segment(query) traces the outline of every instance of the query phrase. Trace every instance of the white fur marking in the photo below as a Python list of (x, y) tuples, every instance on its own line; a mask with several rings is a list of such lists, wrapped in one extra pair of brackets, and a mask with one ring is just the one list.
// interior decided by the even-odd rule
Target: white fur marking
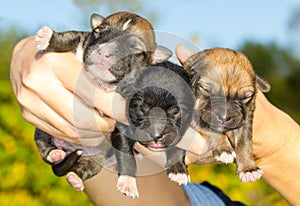
[(129, 20), (125, 22), (122, 28), (123, 31), (127, 29), (129, 25), (129, 24), (132, 20), (133, 19), (129, 19)]
[(176, 173), (178, 174), (173, 173), (171, 173), (167, 176), (171, 179), (171, 181), (178, 183), (180, 185), (186, 185), (189, 181), (190, 183), (190, 176), (186, 174), (182, 173)]
[(251, 172), (241, 172), (239, 175), (240, 180), (243, 182), (253, 182), (259, 179), (263, 175), (263, 171), (259, 169)]
[(136, 183), (136, 178), (131, 176), (124, 175), (120, 175), (122, 176), (119, 176), (117, 184), (117, 189), (121, 192), (127, 196), (132, 197), (132, 198), (139, 197), (139, 195)]
[(234, 151), (230, 154), (226, 152), (222, 152), (220, 156), (217, 156), (215, 157), (216, 159), (217, 160), (227, 164), (229, 163), (233, 163), (235, 158), (236, 158), (236, 154)]
[(78, 45), (76, 51), (76, 58), (81, 62), (83, 62), (83, 40), (81, 40)]

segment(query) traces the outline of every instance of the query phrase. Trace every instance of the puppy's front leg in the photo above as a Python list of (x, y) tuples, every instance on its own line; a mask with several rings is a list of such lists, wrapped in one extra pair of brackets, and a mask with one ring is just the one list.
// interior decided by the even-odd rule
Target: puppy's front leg
[(171, 147), (167, 149), (166, 153), (167, 157), (167, 161), (166, 165), (167, 169), (167, 174), (169, 178), (173, 181), (178, 183), (180, 185), (184, 184), (185, 185), (190, 181), (190, 177), (189, 177), (186, 165), (184, 164), (185, 152), (186, 154), (185, 150), (180, 149), (175, 147)]
[(34, 136), (35, 142), (41, 156), (44, 161), (50, 164), (56, 163), (62, 160), (66, 157), (66, 153), (62, 149), (58, 149), (54, 142), (54, 137), (43, 131), (37, 128), (36, 128)]
[(83, 47), (83, 44), (89, 35), (89, 33), (87, 32), (68, 31), (66, 32), (57, 32), (53, 31), (50, 27), (44, 26), (36, 33), (35, 37), (35, 41), (37, 49), (46, 51), (47, 52), (67, 52), (71, 51), (71, 52), (75, 53), (79, 47)]
[(238, 129), (238, 133), (236, 137), (235, 146), (236, 155), (237, 173), (239, 177), (242, 182), (252, 182), (257, 180), (262, 176), (263, 172), (256, 164), (254, 160), (252, 146), (252, 123), (253, 111), (249, 111), (247, 117), (246, 115), (245, 123), (242, 127)]
[(121, 192), (127, 196), (132, 197), (132, 198), (139, 197), (138, 189), (137, 188), (135, 176), (136, 174), (136, 164), (133, 151), (134, 151), (134, 145), (135, 141), (127, 136), (130, 129), (128, 126), (124, 125), (120, 126), (120, 124), (114, 131), (112, 134), (112, 143), (116, 157), (117, 162), (118, 166), (118, 172), (119, 176), (117, 184), (117, 189)]
[(227, 164), (228, 163), (233, 163), (235, 158), (236, 158), (236, 154), (234, 151), (234, 150), (231, 145), (227, 136), (223, 134), (213, 132), (209, 132), (211, 133), (208, 133), (208, 138), (210, 142), (212, 149), (213, 155), (215, 158), (217, 160)]

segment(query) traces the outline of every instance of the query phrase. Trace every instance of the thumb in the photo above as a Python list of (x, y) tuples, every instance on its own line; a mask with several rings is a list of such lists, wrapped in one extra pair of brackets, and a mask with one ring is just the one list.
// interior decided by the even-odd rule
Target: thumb
[(175, 50), (176, 55), (181, 64), (185, 64), (183, 63), (191, 56), (197, 52), (192, 50), (191, 50), (183, 45), (181, 44), (177, 45), (177, 46)]

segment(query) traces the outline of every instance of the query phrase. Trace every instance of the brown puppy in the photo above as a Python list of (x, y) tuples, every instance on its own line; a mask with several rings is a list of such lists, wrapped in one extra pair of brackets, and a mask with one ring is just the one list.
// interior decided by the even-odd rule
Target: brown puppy
[(112, 28), (118, 29), (129, 32), (133, 32), (137, 33), (139, 37), (143, 40), (147, 47), (147, 51), (154, 51), (156, 47), (155, 38), (155, 36), (152, 25), (145, 19), (135, 14), (127, 12), (118, 12), (109, 16), (104, 19), (99, 27), (100, 31), (101, 30)]
[(252, 126), (253, 114), (255, 107), (255, 97), (257, 89), (267, 93), (270, 89), (270, 85), (265, 81), (256, 75), (247, 57), (241, 53), (229, 49), (219, 48), (214, 48), (197, 53), (191, 56), (184, 64), (185, 69), (191, 75), (192, 85), (196, 99), (192, 127), (196, 129), (201, 133), (208, 136), (213, 150), (213, 156), (218, 160), (227, 163), (232, 163), (236, 158), (237, 169), (237, 173), (243, 182), (255, 181), (260, 178), (263, 172), (257, 167), (254, 161), (252, 149)]

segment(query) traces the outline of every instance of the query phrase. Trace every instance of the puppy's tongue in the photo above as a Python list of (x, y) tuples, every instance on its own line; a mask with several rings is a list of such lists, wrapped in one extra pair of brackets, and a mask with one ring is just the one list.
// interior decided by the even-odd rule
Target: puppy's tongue
[(149, 147), (157, 149), (165, 148), (165, 145), (162, 144), (157, 142), (153, 142), (153, 143), (148, 144)]

